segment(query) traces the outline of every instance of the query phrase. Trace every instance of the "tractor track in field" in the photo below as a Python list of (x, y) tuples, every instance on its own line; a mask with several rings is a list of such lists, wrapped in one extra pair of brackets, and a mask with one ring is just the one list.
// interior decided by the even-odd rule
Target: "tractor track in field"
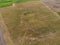
[[(0, 42), (1, 44), (0, 45), (14, 45), (10, 37), (7, 26), (5, 24), (2, 16), (0, 12), (0, 27), (1, 25), (0, 30)], [(8, 42), (9, 42), (9, 43), (8, 44)]]
[(0, 28), (0, 45), (6, 45), (3, 35), (3, 32), (1, 26)]

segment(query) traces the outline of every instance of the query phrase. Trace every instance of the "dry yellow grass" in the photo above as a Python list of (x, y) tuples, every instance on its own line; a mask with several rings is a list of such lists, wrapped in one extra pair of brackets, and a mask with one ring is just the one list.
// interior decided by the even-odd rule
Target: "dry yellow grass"
[(59, 37), (60, 33), (60, 20), (59, 16), (57, 16), (43, 4), (40, 2), (25, 2), (27, 3), (22, 3), (16, 4), (16, 6), (15, 7), (9, 6), (11, 7), (1, 8), (0, 11), (2, 15), (6, 25), (8, 28), (9, 34), (10, 32), (10, 37), (14, 43), (14, 44), (19, 45), (59, 45), (60, 43), (60, 38), (59, 40), (60, 36)]

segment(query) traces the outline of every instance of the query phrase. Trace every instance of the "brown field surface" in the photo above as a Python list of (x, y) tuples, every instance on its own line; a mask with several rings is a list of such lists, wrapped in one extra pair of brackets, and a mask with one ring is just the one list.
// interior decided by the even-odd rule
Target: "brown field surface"
[(10, 36), (11, 39), (14, 44), (15, 45), (60, 45), (60, 17), (55, 15), (54, 12), (53, 12), (48, 8), (41, 2), (35, 1), (34, 3), (33, 1), (31, 2), (19, 3), (14, 6), (7, 7), (1, 8), (0, 7), (0, 12), (8, 29)]

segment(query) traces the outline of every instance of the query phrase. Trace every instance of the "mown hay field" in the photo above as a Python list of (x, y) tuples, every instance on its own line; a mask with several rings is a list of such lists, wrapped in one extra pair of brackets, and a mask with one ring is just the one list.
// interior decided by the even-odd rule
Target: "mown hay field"
[(17, 4), (13, 7), (14, 6), (2, 8), (0, 10), (1, 15), (2, 15), (6, 25), (8, 28), (9, 34), (10, 32), (10, 37), (14, 43), (16, 45), (60, 45), (60, 17), (55, 15), (55, 14), (48, 9), (45, 5), (40, 2), (38, 2), (34, 1), (36, 2), (32, 2), (20, 3)]

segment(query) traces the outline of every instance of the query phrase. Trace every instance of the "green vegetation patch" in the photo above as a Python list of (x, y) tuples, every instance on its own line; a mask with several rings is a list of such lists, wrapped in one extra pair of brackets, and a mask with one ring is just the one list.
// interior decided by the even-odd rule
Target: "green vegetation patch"
[(57, 13), (60, 15), (60, 12)]
[(13, 4), (12, 2), (6, 2), (8, 3), (4, 2), (6, 3), (0, 3), (0, 7), (2, 7), (9, 6)]
[(12, 5), (14, 3), (25, 2), (30, 1), (28, 0), (0, 0), (0, 7), (4, 7)]

